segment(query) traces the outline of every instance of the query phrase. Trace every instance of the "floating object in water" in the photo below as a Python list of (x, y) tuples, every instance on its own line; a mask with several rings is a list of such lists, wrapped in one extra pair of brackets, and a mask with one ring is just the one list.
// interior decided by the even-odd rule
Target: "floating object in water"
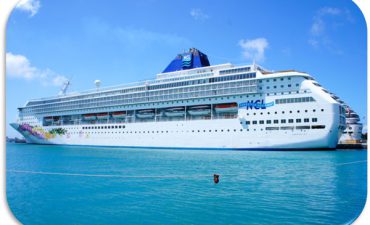
[(219, 175), (218, 174), (214, 174), (214, 182), (215, 184), (219, 183)]

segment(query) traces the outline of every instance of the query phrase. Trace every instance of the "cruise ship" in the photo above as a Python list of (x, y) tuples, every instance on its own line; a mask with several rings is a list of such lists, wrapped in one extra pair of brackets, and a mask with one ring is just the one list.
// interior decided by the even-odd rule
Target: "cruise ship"
[(362, 142), (362, 133), (363, 125), (360, 121), (360, 118), (358, 114), (352, 110), (349, 106), (345, 104), (346, 116), (346, 127), (342, 135), (339, 140), (339, 144), (361, 144)]
[(59, 96), (30, 100), (22, 107), (18, 107), (19, 113), (18, 120), (10, 125), (22, 134), (28, 143), (41, 144), (102, 146), (114, 146), (136, 148), (205, 149), (264, 150), (334, 149), (346, 125), (346, 109), (308, 73), (293, 70), (277, 71), (270, 71), (254, 63), (250, 65), (238, 66), (229, 63), (217, 65), (210, 65), (207, 55), (192, 47), (189, 51), (177, 55), (164, 70), (151, 80), (113, 87), (100, 88), (100, 81), (96, 81), (96, 89), (75, 93), (67, 93), (68, 81)]

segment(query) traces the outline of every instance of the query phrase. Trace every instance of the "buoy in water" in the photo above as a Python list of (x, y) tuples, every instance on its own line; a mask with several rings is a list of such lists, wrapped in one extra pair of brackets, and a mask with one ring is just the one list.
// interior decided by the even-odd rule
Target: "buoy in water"
[(218, 174), (214, 174), (214, 182), (215, 184), (219, 183), (219, 175)]

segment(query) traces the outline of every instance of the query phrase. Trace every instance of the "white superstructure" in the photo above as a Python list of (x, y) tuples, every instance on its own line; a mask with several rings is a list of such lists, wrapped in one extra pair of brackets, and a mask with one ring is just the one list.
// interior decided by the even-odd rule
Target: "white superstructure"
[(346, 112), (346, 127), (342, 135), (339, 140), (339, 144), (358, 144), (362, 142), (362, 133), (363, 125), (360, 121), (360, 118), (358, 114), (352, 110), (349, 106), (345, 105), (344, 105)]
[[(257, 65), (237, 66), (230, 64), (206, 66), (161, 73), (153, 80), (120, 86), (96, 89), (79, 93), (70, 93), (54, 97), (31, 100), (19, 109), (19, 120), (11, 125), (21, 133), (28, 143), (47, 144), (141, 147), (162, 148), (229, 149), (308, 149), (335, 148), (345, 126), (345, 108), (317, 83), (309, 74), (292, 70), (276, 72), (268, 71)], [(183, 67), (189, 65), (189, 58), (183, 56)], [(194, 60), (201, 53), (192, 48)]]

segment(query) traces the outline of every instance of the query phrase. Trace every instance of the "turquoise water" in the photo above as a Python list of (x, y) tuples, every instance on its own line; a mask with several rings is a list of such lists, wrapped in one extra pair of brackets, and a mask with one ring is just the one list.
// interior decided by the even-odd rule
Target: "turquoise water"
[[(302, 152), (260, 151), (220, 151), (125, 149), (7, 144), (7, 195), (9, 206), (17, 218), (24, 224), (187, 224), (342, 224), (350, 222), (360, 214), (366, 199), (366, 151), (306, 151)], [(213, 173), (220, 174), (220, 183), (213, 184)]]

